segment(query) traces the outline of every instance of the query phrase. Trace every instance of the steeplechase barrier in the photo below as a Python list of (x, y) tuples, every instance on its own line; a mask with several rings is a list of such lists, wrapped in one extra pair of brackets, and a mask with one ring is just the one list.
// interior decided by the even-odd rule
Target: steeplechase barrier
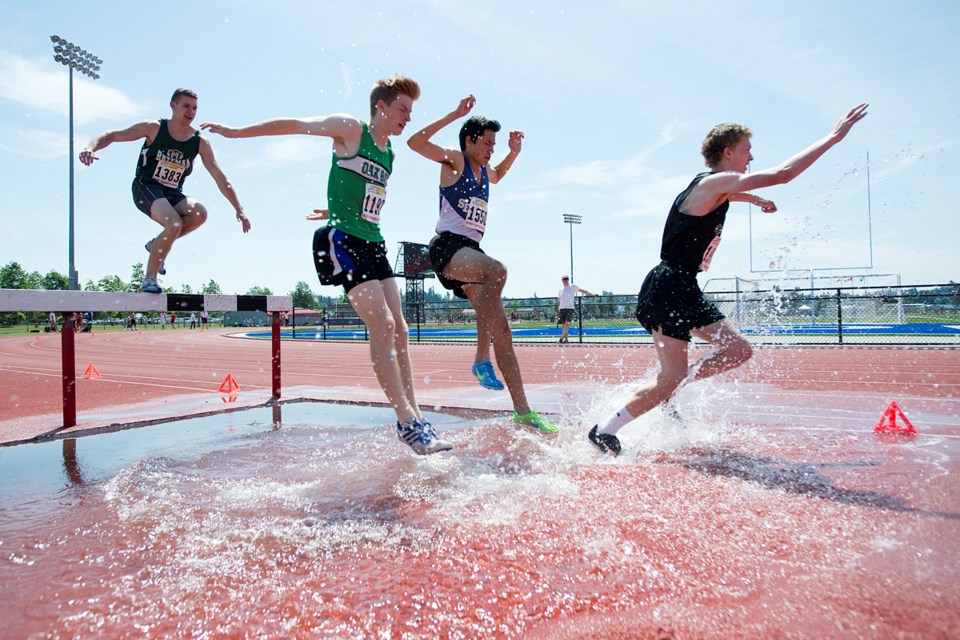
[(279, 400), (281, 391), (280, 311), (292, 311), (292, 298), (288, 296), (190, 294), (163, 294), (53, 290), (0, 289), (0, 312), (53, 312), (62, 314), (61, 336), (63, 392), (63, 428), (76, 426), (76, 378), (74, 313), (93, 312), (194, 312), (262, 311), (272, 315), (272, 399)]

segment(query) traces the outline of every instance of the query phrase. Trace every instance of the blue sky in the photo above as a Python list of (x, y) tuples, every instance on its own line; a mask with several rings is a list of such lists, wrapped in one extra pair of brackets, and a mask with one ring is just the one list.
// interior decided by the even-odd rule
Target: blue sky
[[(518, 1), (273, 2), (172, 0), (153, 7), (111, 1), (82, 3), (0, 0), (0, 265), (15, 260), (30, 271), (67, 270), (68, 168), (67, 70), (52, 59), (51, 34), (59, 35), (104, 58), (100, 81), (75, 75), (76, 152), (99, 132), (169, 115), (169, 95), (181, 85), (199, 92), (199, 120), (241, 125), (279, 116), (302, 116), (346, 112), (365, 117), (373, 81), (396, 72), (418, 79), (423, 91), (405, 135), (393, 142), (398, 155), (381, 219), (392, 257), (400, 241), (429, 242), (437, 219), (439, 168), (406, 148), (406, 136), (455, 107), (462, 96), (473, 93), (477, 112), (525, 132), (524, 151), (504, 181), (492, 187), (485, 250), (509, 266), (506, 296), (554, 296), (570, 266), (570, 237), (563, 213), (583, 215), (573, 230), (575, 282), (594, 292), (634, 293), (657, 260), (663, 221), (673, 197), (703, 168), (699, 147), (705, 133), (718, 122), (740, 122), (753, 128), (754, 169), (775, 165), (829, 132), (841, 115), (858, 102), (870, 102), (870, 115), (795, 183), (762, 191), (780, 207), (772, 216), (740, 203), (733, 204), (713, 266), (699, 280), (710, 289), (729, 289), (733, 278), (773, 278), (796, 270), (830, 278), (844, 274), (899, 274), (905, 285), (959, 281), (957, 204), (947, 196), (959, 165), (960, 59), (960, 5), (951, 1), (897, 2), (688, 2), (604, 1), (591, 3)], [(214, 278), (228, 294), (261, 285), (286, 294), (300, 279), (327, 296), (340, 291), (317, 283), (309, 250), (315, 224), (303, 218), (313, 207), (324, 204), (330, 141), (309, 136), (232, 140), (212, 136), (216, 157), (238, 192), (254, 227), (245, 237), (208, 173), (198, 167), (184, 189), (210, 209), (209, 223), (174, 246), (163, 287), (199, 286)], [(76, 263), (81, 283), (115, 273), (126, 279), (133, 263), (147, 260), (142, 244), (160, 229), (133, 207), (129, 190), (140, 143), (118, 143), (101, 151), (92, 169), (76, 163)], [(441, 132), (434, 140), (455, 147), (458, 124)], [(501, 133), (494, 162), (507, 152), (506, 135)]]

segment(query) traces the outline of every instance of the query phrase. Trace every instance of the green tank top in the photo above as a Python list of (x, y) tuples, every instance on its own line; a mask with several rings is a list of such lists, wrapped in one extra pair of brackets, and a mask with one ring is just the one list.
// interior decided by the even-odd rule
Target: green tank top
[(366, 122), (361, 122), (363, 128), (360, 145), (356, 155), (348, 157), (339, 157), (334, 153), (328, 181), (327, 192), (329, 215), (329, 225), (358, 238), (373, 242), (384, 241), (380, 227), (380, 212), (386, 197), (386, 185), (392, 171), (394, 155), (389, 139), (385, 150), (380, 150), (374, 142)]
[(169, 133), (166, 119), (161, 119), (158, 132), (152, 143), (143, 145), (135, 174), (142, 182), (159, 184), (171, 188), (181, 190), (185, 179), (192, 172), (193, 162), (199, 153), (200, 143), (200, 132), (198, 131), (186, 141), (181, 142), (173, 138)]

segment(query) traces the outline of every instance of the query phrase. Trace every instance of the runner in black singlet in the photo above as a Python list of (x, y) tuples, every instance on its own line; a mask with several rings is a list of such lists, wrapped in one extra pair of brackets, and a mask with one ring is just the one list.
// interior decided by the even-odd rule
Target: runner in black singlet
[[(689, 186), (675, 199), (664, 228), (660, 263), (646, 276), (638, 298), (636, 317), (653, 336), (660, 366), (658, 375), (640, 387), (620, 409), (603, 422), (593, 426), (588, 435), (589, 441), (601, 451), (617, 455), (622, 448), (616, 433), (628, 423), (669, 399), (683, 382), (709, 377), (740, 366), (752, 356), (752, 347), (714, 305), (705, 299), (697, 283), (696, 273), (707, 270), (718, 245), (730, 201), (750, 202), (766, 212), (777, 211), (774, 203), (749, 193), (753, 190), (790, 182), (848, 134), (852, 127), (866, 115), (867, 104), (861, 104), (849, 111), (837, 124), (831, 133), (777, 167), (746, 174), (751, 160), (751, 131), (742, 125), (724, 124), (714, 127), (703, 142), (701, 152), (710, 171), (696, 176)], [(692, 334), (714, 345), (716, 349), (691, 367), (688, 361), (688, 349)]]

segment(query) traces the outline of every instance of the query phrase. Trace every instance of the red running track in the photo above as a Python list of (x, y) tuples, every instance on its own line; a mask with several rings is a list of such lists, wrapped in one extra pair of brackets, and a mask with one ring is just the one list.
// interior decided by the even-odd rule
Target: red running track
[[(686, 388), (679, 399), (686, 444), (667, 441), (678, 428), (656, 410), (623, 430), (625, 454), (614, 460), (597, 455), (584, 440), (585, 427), (616, 405), (628, 386), (653, 372), (653, 349), (548, 345), (517, 347), (533, 406), (556, 415), (563, 432), (552, 442), (514, 430), (507, 419), (465, 421), (440, 414), (434, 423), (456, 446), (451, 453), (418, 459), (370, 419), (389, 421), (390, 411), (322, 405), (285, 407), (280, 429), (258, 419), (221, 451), (180, 451), (165, 440), (179, 423), (161, 427), (156, 452), (86, 486), (56, 487), (51, 504), (40, 504), (28, 490), (11, 489), (0, 509), (0, 596), (9, 604), (5, 637), (127, 635), (133, 627), (163, 636), (598, 638), (960, 638), (960, 421), (960, 359), (954, 349), (760, 348), (752, 362), (735, 372)], [(263, 404), (270, 396), (270, 342), (226, 338), (220, 332), (155, 332), (78, 336), (77, 373), (93, 363), (104, 377), (79, 383), (80, 429), (223, 409), (218, 387), (228, 372), (242, 385), (237, 404)], [(4, 438), (16, 439), (56, 428), (61, 405), (58, 338), (0, 340)], [(382, 403), (363, 344), (288, 342), (283, 345), (284, 396)], [(510, 410), (508, 397), (480, 389), (470, 375), (471, 346), (411, 345), (419, 399), (424, 409)], [(921, 433), (908, 440), (875, 437), (871, 428), (891, 398), (899, 402)], [(94, 476), (99, 465), (95, 438), (66, 439), (58, 473), (74, 465)], [(59, 480), (24, 470), (6, 479), (11, 484)], [(1, 449), (12, 468), (30, 459), (16, 447)], [(690, 436), (721, 424), (704, 444)]]
[[(77, 334), (76, 349), (78, 427), (72, 430), (177, 417), (226, 408), (218, 389), (229, 372), (239, 382), (236, 407), (266, 402), (271, 396), (270, 341), (227, 337), (237, 330), (178, 330)], [(960, 351), (955, 349), (836, 347), (816, 348), (760, 348), (751, 362), (719, 379), (763, 387), (765, 400), (789, 398), (837, 410), (859, 405), (879, 417), (888, 400), (896, 399), (907, 412), (929, 409), (956, 419), (950, 401), (960, 398)], [(46, 334), (38, 337), (0, 338), (0, 442), (26, 439), (62, 427), (61, 360), (60, 337)], [(533, 400), (543, 388), (544, 410), (562, 410), (555, 398), (590, 388), (628, 384), (644, 379), (654, 371), (655, 355), (652, 347), (564, 345), (517, 345), (524, 381)], [(370, 363), (367, 343), (284, 341), (282, 347), (283, 397), (384, 403)], [(439, 401), (446, 407), (510, 409), (510, 402), (482, 394), (471, 374), (472, 345), (410, 344), (419, 401), (426, 406)], [(83, 372), (92, 363), (102, 377), (84, 380)]]

